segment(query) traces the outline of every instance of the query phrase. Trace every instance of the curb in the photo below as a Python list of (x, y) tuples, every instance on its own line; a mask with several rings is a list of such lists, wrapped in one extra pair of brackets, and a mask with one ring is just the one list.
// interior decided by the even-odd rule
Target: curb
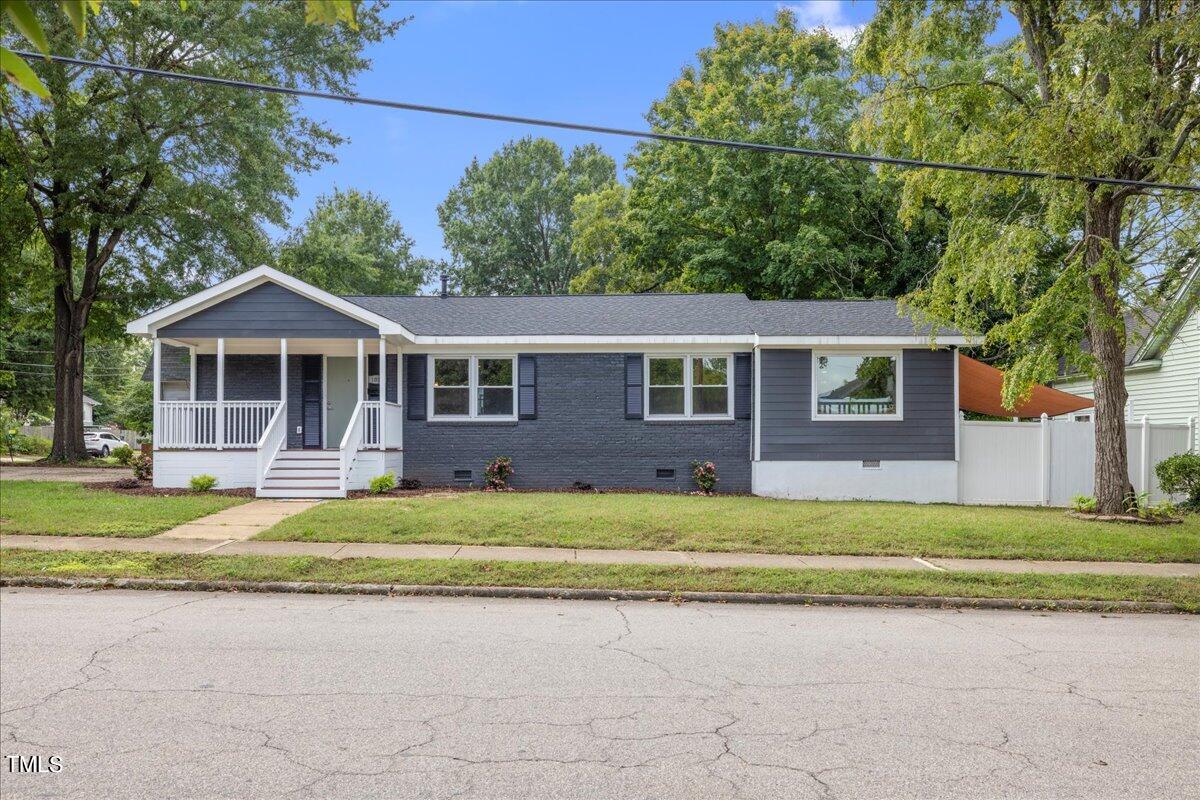
[(108, 589), (361, 595), (388, 596), (423, 596), (631, 601), (651, 601), (840, 606), (882, 606), (924, 608), (956, 608), (1158, 613), (1188, 613), (1167, 602), (1146, 601), (1060, 600), (927, 596), (822, 595), (818, 594), (641, 590), (576, 588), (361, 584), (298, 582), (213, 581), (182, 579), (114, 578), (60, 578), (44, 576), (14, 576), (0, 579), (0, 587), (61, 588), (100, 590)]

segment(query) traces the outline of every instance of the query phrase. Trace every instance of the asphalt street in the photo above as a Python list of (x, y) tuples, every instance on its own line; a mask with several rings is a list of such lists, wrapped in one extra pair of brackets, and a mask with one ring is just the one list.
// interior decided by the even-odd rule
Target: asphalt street
[[(0, 593), (0, 790), (5, 800), (38, 797), (105, 798), (654, 798), (1167, 798), (1200, 796), (1200, 619), (1186, 616), (520, 600), (66, 591), (8, 589)], [(61, 758), (61, 770), (18, 775), (9, 756), (33, 756)]]

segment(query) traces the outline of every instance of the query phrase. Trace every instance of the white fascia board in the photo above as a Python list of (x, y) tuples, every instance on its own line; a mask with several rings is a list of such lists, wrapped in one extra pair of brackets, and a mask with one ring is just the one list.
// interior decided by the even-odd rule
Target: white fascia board
[(753, 344), (753, 336), (748, 334), (732, 335), (654, 336), (589, 336), (585, 335), (509, 336), (435, 336), (417, 335), (412, 339), (415, 346), (538, 346), (577, 345), (593, 346), (634, 345), (742, 345), (748, 350)]
[(870, 348), (871, 347), (932, 347), (964, 346), (972, 344), (966, 336), (946, 336), (934, 338), (919, 336), (816, 336), (760, 336), (759, 341), (761, 347), (788, 347), (805, 346)]
[(127, 324), (126, 332), (132, 335), (152, 336), (157, 329), (265, 283), (272, 282), (356, 320), (375, 327), (384, 335), (400, 335), (412, 340), (413, 336), (404, 326), (296, 278), (264, 265), (214, 285), (202, 291), (150, 313)]

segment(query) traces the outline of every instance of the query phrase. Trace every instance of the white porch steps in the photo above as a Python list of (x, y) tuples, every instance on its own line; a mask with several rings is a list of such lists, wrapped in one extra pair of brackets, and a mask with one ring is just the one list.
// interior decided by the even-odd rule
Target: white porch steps
[(262, 488), (256, 492), (257, 497), (278, 498), (311, 498), (344, 497), (345, 493), (340, 487), (340, 455), (338, 450), (281, 450), (267, 470)]

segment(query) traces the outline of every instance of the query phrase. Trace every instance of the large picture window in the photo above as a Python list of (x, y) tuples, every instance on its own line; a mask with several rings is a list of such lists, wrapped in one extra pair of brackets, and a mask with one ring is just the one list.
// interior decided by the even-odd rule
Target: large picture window
[(813, 419), (874, 420), (902, 419), (901, 369), (900, 353), (851, 353), (813, 352)]
[(646, 357), (646, 406), (648, 418), (705, 418), (724, 419), (732, 416), (732, 403), (730, 375), (731, 356), (666, 355)]
[(431, 357), (430, 419), (515, 419), (515, 357), (505, 356), (495, 357), (489, 356)]

